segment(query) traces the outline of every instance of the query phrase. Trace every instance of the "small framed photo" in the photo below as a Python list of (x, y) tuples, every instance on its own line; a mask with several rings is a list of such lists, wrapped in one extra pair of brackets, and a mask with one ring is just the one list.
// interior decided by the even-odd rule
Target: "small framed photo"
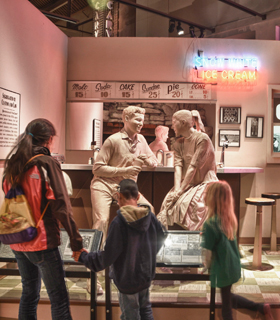
[(241, 107), (220, 107), (220, 123), (223, 124), (240, 124), (241, 122)]
[(223, 129), (219, 130), (219, 146), (222, 147), (225, 143), (229, 146), (227, 147), (240, 147), (240, 130), (236, 129), (227, 130)]
[(246, 118), (246, 128), (245, 137), (252, 138), (263, 138), (263, 129), (264, 117), (260, 117), (248, 116)]

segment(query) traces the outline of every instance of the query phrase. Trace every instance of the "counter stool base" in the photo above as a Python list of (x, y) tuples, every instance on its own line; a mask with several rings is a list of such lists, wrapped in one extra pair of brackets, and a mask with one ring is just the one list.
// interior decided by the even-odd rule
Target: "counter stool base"
[(244, 263), (241, 264), (241, 268), (253, 271), (266, 271), (271, 270), (275, 267), (267, 263), (261, 263), (261, 265), (259, 266), (254, 266), (252, 262), (248, 262), (250, 263), (246, 263), (242, 264)]

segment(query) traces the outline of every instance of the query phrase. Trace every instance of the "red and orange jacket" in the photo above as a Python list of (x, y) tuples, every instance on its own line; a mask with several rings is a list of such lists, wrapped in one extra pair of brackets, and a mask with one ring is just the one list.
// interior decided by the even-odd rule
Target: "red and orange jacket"
[[(21, 185), (31, 209), (36, 223), (39, 219), (46, 206), (48, 201), (50, 202), (44, 216), (39, 225), (37, 237), (31, 241), (18, 244), (11, 245), (11, 249), (18, 251), (38, 251), (55, 248), (60, 245), (60, 230), (59, 221), (67, 232), (69, 236), (72, 251), (79, 251), (82, 247), (82, 238), (79, 232), (73, 217), (71, 203), (66, 188), (60, 165), (50, 154), (49, 150), (44, 147), (37, 147), (33, 149), (34, 155), (39, 154), (44, 155), (36, 158), (26, 165), (25, 169), (26, 171)], [(10, 187), (4, 178), (3, 185), (3, 189), (6, 195)]]

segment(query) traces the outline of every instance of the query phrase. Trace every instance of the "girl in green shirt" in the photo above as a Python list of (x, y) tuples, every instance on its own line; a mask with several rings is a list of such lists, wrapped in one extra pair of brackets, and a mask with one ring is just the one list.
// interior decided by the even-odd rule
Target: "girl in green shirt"
[(222, 315), (224, 320), (233, 320), (232, 313), (232, 309), (243, 308), (259, 312), (265, 315), (267, 320), (273, 320), (269, 304), (256, 303), (238, 295), (231, 293), (232, 284), (238, 281), (241, 276), (241, 269), (239, 252), (236, 239), (236, 233), (238, 224), (234, 210), (234, 204), (231, 187), (226, 181), (218, 181), (209, 184), (206, 190), (205, 203), (208, 208), (208, 218), (203, 227), (202, 246), (205, 250), (206, 263), (206, 267), (210, 269), (210, 275), (211, 287), (217, 287), (221, 289), (222, 307)]

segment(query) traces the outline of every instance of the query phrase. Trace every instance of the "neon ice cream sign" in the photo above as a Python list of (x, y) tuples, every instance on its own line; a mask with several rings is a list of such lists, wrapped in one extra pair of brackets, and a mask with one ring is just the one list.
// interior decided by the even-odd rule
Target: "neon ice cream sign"
[(234, 58), (215, 57), (213, 58), (197, 56), (194, 59), (194, 63), (195, 69), (197, 76), (197, 80), (209, 82), (223, 82), (228, 84), (245, 82), (253, 84), (257, 79), (258, 59), (250, 57), (248, 58)]

